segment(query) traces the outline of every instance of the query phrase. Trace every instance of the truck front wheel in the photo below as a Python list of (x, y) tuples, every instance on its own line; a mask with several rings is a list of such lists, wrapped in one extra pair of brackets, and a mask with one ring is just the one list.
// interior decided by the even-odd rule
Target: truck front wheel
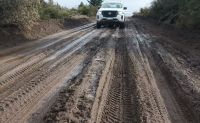
[(125, 23), (121, 23), (120, 25), (120, 29), (124, 29), (125, 27)]
[(101, 24), (97, 22), (96, 27), (97, 29), (101, 28)]

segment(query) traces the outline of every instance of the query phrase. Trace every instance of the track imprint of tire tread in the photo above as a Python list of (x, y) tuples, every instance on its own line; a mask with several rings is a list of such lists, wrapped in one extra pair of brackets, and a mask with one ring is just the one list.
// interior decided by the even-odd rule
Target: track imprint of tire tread
[[(126, 47), (126, 39), (122, 37), (118, 36), (120, 37), (115, 38), (116, 42), (115, 59), (113, 73), (113, 77), (110, 81), (108, 93), (105, 103), (105, 105), (103, 109), (101, 121), (99, 122), (106, 123), (111, 123), (115, 122), (116, 123), (120, 123), (124, 122), (129, 123), (135, 122), (137, 121), (136, 110), (136, 101), (134, 91), (135, 89), (134, 82), (129, 73), (130, 73), (130, 68), (128, 61), (129, 60)], [(123, 32), (121, 32), (122, 34), (123, 36)]]

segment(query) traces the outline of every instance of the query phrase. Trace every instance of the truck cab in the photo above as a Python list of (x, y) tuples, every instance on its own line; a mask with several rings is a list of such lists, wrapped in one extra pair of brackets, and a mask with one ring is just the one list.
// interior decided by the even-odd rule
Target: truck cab
[(102, 25), (117, 25), (121, 27), (119, 28), (124, 28), (125, 26), (125, 10), (127, 10), (127, 8), (122, 5), (124, 4), (120, 3), (103, 3), (99, 10), (98, 11), (96, 17), (96, 22), (97, 20), (96, 26), (97, 28), (101, 28)]

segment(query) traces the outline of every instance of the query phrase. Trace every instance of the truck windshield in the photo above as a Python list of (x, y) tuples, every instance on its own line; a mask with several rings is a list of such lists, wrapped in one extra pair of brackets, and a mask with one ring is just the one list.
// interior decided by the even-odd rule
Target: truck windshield
[(122, 8), (122, 4), (120, 3), (104, 3), (102, 6), (102, 8)]

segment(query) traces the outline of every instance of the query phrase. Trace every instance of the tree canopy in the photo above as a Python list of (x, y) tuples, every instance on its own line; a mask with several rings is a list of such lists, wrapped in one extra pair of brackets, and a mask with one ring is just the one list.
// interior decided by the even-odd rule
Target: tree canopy
[(102, 6), (101, 5), (103, 1), (104, 0), (86, 0), (88, 1), (90, 5), (98, 7), (98, 6)]

